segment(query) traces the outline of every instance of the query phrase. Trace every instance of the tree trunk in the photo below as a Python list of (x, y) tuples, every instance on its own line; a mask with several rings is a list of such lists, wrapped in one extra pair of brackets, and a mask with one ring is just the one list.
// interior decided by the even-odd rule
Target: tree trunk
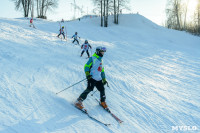
[(33, 19), (34, 15), (34, 0), (32, 0), (32, 9), (31, 16)]
[(37, 16), (39, 16), (39, 1), (37, 0)]
[(185, 13), (184, 20), (184, 30), (186, 30), (186, 20), (187, 14), (188, 4), (189, 0), (187, 0)]
[(104, 16), (104, 28), (106, 24), (106, 18), (105, 14), (106, 8), (105, 9), (106, 3), (106, 1), (104, 0), (104, 14), (103, 12)]
[(28, 2), (27, 5), (27, 16), (28, 18), (30, 8), (31, 0), (26, 1)]
[(118, 1), (118, 5), (117, 9), (118, 7), (117, 12), (117, 17), (116, 24), (120, 23), (119, 22), (119, 0)]
[(108, 4), (109, 0), (107, 0), (107, 2), (106, 6), (107, 4), (106, 9), (106, 26), (104, 27), (108, 27), (108, 9), (109, 5)]
[(24, 5), (25, 9), (25, 17), (27, 17), (27, 0), (25, 0), (25, 7)]
[(198, 0), (198, 5), (197, 9), (198, 19), (197, 17), (198, 21), (197, 19), (198, 23), (198, 27), (197, 25), (198, 33), (199, 35), (200, 33), (200, 0)]
[(42, 0), (42, 4), (41, 11), (41, 15), (43, 18), (44, 14), (44, 4), (45, 0)]
[(102, 0), (101, 1), (101, 28), (103, 25), (103, 9)]
[(177, 0), (175, 2), (175, 13), (177, 22), (177, 26), (178, 30), (180, 30), (180, 26), (179, 15), (179, 4)]
[(116, 20), (116, 0), (114, 0), (114, 23), (116, 24), (117, 23)]
[(25, 4), (23, 0), (22, 1), (21, 0), (24, 12), (24, 18), (26, 16), (25, 12), (26, 12), (25, 8)]

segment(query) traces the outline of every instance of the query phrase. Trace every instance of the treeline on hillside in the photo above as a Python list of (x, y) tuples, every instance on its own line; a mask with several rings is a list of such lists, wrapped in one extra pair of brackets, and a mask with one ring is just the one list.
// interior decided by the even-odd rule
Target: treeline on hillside
[(172, 29), (173, 29), (190, 32), (190, 33), (198, 35), (200, 35), (200, 0), (197, 0), (197, 4), (195, 8), (195, 10), (193, 14), (192, 19), (188, 19), (187, 15), (188, 13), (188, 5), (190, 1), (191, 0), (167, 0), (166, 13), (167, 18), (165, 23), (165, 27)]
[(39, 18), (43, 18), (46, 19), (47, 17), (46, 15), (47, 11), (51, 10), (57, 7), (58, 5), (58, 0), (10, 0), (12, 1), (16, 4), (15, 5), (16, 10), (22, 10), (24, 14), (24, 17), (29, 17), (30, 14), (32, 18), (33, 17), (34, 11), (34, 7), (36, 6), (37, 13), (37, 17)]
[[(129, 6), (128, 5), (130, 0), (90, 0), (94, 3), (95, 7), (93, 10), (93, 13), (96, 14), (100, 14), (101, 18), (101, 26), (107, 27), (108, 25), (108, 16), (109, 14), (113, 14), (114, 18), (114, 23), (117, 24), (119, 23), (119, 14), (122, 13), (122, 10), (130, 10)], [(38, 18), (42, 18), (46, 19), (47, 18), (46, 13), (47, 15), (47, 11), (52, 10), (58, 6), (58, 1), (60, 0), (9, 0), (14, 2), (16, 10), (22, 10), (24, 14), (24, 17), (29, 17), (31, 14), (31, 17), (34, 17), (34, 8), (36, 8)], [(82, 8), (81, 8), (75, 4), (76, 2), (76, 0), (74, 0), (74, 4), (72, 3), (71, 3), (74, 7), (75, 8), (74, 10), (78, 9), (82, 11)], [(73, 3), (73, 0), (72, 1)]]
[(95, 14), (100, 14), (101, 18), (101, 26), (108, 27), (108, 16), (109, 14), (113, 14), (114, 16), (114, 23), (117, 24), (119, 23), (119, 15), (122, 11), (122, 9), (130, 10), (129, 9), (128, 5), (129, 1), (130, 0), (92, 0), (94, 4), (97, 7), (93, 10)]

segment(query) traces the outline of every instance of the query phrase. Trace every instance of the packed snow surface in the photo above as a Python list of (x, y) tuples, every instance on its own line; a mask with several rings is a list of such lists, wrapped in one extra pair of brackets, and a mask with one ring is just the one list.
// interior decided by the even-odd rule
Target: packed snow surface
[[(113, 17), (109, 18), (110, 22), (108, 28), (100, 27), (100, 18), (85, 18), (78, 21), (65, 22), (64, 25), (67, 32), (67, 40), (62, 40), (56, 37), (59, 31), (60, 26), (58, 22), (36, 19), (34, 21), (35, 29), (29, 26), (29, 19), (12, 19), (0, 18), (0, 133), (7, 133), (96, 133), (148, 133), (191, 132), (200, 132), (200, 37), (194, 36), (187, 33), (164, 28), (155, 24), (141, 15), (134, 14), (120, 15), (120, 24), (116, 25), (112, 23)], [(71, 37), (76, 31), (81, 38), (79, 40), (82, 45), (86, 38), (93, 48), (89, 52), (93, 54), (97, 46), (104, 46), (108, 49), (103, 58), (106, 77), (109, 84), (110, 88), (106, 87), (106, 101), (111, 111), (124, 122), (119, 125), (112, 116), (101, 108), (95, 100), (95, 98), (99, 99), (99, 93), (98, 91), (92, 97), (90, 93), (87, 98), (83, 103), (90, 115), (103, 122), (111, 124), (111, 126), (107, 127), (92, 120), (72, 105), (82, 92), (86, 89), (87, 81), (84, 81), (56, 95), (56, 93), (85, 78), (84, 66), (88, 59), (86, 59), (86, 53), (80, 58), (81, 49), (79, 45), (73, 45)]]

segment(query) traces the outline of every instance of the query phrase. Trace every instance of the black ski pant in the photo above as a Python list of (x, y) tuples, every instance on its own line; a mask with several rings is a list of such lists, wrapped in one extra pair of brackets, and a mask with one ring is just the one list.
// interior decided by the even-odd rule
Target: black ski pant
[(72, 42), (73, 44), (76, 40), (79, 45), (79, 41), (78, 40), (74, 38), (73, 42)]
[(58, 37), (62, 34), (65, 40), (65, 36), (64, 33), (60, 33), (58, 36)]
[(104, 102), (106, 98), (105, 94), (105, 90), (104, 86), (102, 82), (102, 80), (98, 81), (95, 80), (91, 78), (91, 79), (88, 80), (88, 84), (86, 89), (79, 97), (79, 99), (83, 100), (82, 101), (86, 99), (88, 94), (92, 91), (93, 91), (94, 87), (98, 88), (97, 89), (100, 93), (100, 99), (101, 97), (100, 101), (103, 102)]
[[(86, 52), (88, 56), (89, 58), (90, 56), (88, 50), (86, 50)], [(81, 54), (81, 57), (85, 51), (84, 49)]]

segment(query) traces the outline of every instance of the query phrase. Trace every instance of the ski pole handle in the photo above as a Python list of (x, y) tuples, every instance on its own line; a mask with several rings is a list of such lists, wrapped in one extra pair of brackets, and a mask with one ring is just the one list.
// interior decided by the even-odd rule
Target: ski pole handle
[(108, 84), (107, 82), (107, 87), (109, 87), (110, 88)]

